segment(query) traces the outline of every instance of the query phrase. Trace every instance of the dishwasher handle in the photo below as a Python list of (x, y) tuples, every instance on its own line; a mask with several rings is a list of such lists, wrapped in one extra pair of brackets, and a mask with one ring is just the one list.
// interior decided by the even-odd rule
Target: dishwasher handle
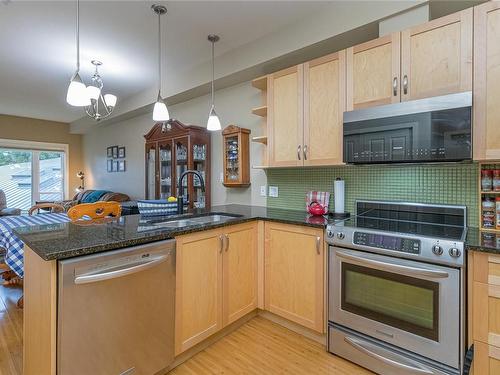
[(105, 272), (84, 274), (74, 277), (74, 284), (85, 284), (117, 278), (143, 271), (151, 268), (167, 260), (168, 255), (161, 255), (149, 260), (141, 262), (129, 267), (125, 267)]

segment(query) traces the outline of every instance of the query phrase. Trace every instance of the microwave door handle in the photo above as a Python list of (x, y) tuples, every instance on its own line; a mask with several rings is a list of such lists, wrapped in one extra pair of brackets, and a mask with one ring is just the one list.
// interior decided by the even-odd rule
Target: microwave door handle
[(391, 272), (405, 272), (412, 275), (416, 276), (420, 276), (434, 278), (445, 278), (450, 277), (448, 273), (444, 271), (433, 270), (422, 268), (404, 265), (389, 263), (381, 260), (365, 258), (354, 255), (346, 252), (342, 250), (336, 250), (336, 254), (341, 258), (352, 260), (358, 262), (367, 266), (373, 266), (379, 269)]
[(129, 267), (121, 268), (117, 270), (99, 273), (95, 273), (87, 274), (80, 275), (74, 278), (74, 284), (84, 284), (113, 279), (124, 276), (132, 274), (149, 269), (165, 261), (168, 257), (167, 255), (163, 255), (155, 258), (155, 259)]
[(354, 338), (348, 336), (344, 336), (344, 341), (356, 349), (375, 359), (380, 361), (386, 364), (406, 371), (410, 371), (419, 374), (431, 375), (436, 374), (432, 370), (420, 367), (415, 364), (413, 366), (408, 364), (402, 363), (386, 357), (367, 348), (362, 344), (362, 342)]

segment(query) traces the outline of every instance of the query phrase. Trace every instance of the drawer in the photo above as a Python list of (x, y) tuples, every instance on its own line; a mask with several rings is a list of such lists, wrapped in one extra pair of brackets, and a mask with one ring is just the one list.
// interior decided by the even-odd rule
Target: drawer
[(475, 341), (474, 346), (473, 375), (493, 375), (500, 374), (500, 348), (499, 348), (480, 342)]
[(474, 281), (473, 286), (472, 302), (473, 318), (472, 322), (473, 326), (473, 339), (488, 344), (496, 346), (500, 348), (500, 286), (487, 284)]

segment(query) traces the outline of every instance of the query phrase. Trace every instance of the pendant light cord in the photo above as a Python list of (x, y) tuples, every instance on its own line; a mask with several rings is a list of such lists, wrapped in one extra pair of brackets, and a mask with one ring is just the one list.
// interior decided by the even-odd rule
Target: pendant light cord
[(76, 47), (77, 65), (76, 63), (77, 68), (77, 72), (79, 72), (80, 66), (80, 59), (79, 32), (79, 0), (77, 0), (76, 19)]
[(158, 13), (158, 69), (159, 89), (159, 94), (161, 94), (162, 79), (161, 72), (161, 13)]
[(212, 75), (211, 90), (211, 94), (212, 108), (214, 105), (214, 46), (215, 42), (213, 40), (212, 43)]

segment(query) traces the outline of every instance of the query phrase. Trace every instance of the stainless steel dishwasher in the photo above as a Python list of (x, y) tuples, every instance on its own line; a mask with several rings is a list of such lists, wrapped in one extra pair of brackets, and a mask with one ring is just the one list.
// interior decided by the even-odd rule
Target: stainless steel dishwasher
[(59, 284), (58, 291), (57, 368), (58, 375), (152, 375), (167, 367), (174, 360), (174, 314), (175, 292), (175, 239), (140, 246), (60, 261), (58, 265)]

